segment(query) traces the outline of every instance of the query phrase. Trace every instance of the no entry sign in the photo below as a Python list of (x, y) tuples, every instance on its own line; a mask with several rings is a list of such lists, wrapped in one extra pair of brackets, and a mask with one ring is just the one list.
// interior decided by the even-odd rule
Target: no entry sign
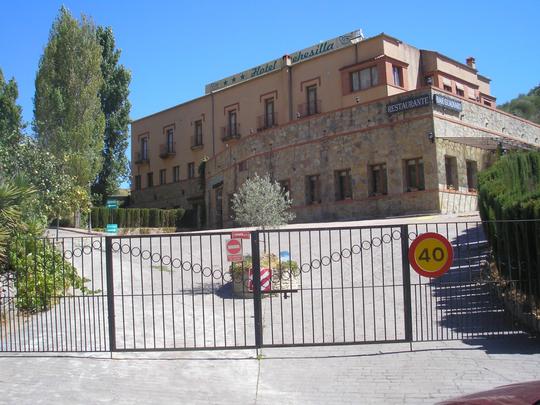
[(410, 246), (408, 254), (410, 264), (416, 272), (423, 276), (432, 278), (441, 276), (447, 272), (452, 265), (453, 257), (453, 249), (449, 241), (443, 236), (437, 233), (428, 232), (417, 237)]
[(230, 239), (226, 241), (226, 244), (227, 260), (231, 262), (240, 262), (243, 260), (242, 247), (242, 243), (241, 239)]

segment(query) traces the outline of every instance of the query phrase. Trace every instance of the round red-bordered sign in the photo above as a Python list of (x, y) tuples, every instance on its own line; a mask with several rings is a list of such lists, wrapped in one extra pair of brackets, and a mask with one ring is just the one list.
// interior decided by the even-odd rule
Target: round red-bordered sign
[(241, 240), (237, 239), (231, 239), (226, 242), (226, 246), (227, 252), (230, 255), (236, 255), (240, 253), (242, 248)]
[(415, 271), (419, 274), (426, 277), (432, 278), (441, 276), (447, 272), (451, 266), (453, 261), (453, 248), (449, 241), (443, 236), (437, 233), (429, 232), (417, 237), (410, 246), (408, 254), (409, 262)]

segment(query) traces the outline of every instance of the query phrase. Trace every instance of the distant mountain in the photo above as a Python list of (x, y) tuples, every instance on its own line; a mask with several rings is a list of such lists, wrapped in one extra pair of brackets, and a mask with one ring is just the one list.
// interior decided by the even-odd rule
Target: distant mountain
[(529, 91), (526, 95), (522, 94), (508, 102), (497, 107), (507, 112), (523, 118), (540, 124), (540, 85), (539, 85)]

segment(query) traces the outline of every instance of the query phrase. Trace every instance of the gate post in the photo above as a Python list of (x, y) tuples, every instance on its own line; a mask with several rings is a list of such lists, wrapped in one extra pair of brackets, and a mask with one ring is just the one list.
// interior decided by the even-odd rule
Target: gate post
[(252, 262), (252, 276), (254, 308), (255, 338), (255, 344), (257, 349), (261, 348), (263, 343), (262, 326), (262, 314), (261, 291), (260, 266), (260, 256), (259, 235), (259, 231), (252, 231), (251, 234)]
[(106, 262), (106, 271), (107, 293), (108, 319), (109, 343), (109, 348), (111, 352), (117, 351), (116, 350), (115, 317), (114, 302), (114, 290), (113, 267), (112, 244), (112, 236), (105, 236)]
[(409, 240), (408, 225), (401, 225), (401, 244), (402, 266), (403, 295), (404, 299), (404, 312), (405, 334), (405, 340), (411, 343), (413, 339), (412, 332), (412, 312), (411, 291), (410, 268), (408, 255), (409, 245)]

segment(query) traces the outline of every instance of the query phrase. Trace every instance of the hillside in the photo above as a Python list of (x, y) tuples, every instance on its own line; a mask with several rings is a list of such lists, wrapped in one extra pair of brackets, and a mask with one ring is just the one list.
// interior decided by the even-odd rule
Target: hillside
[(523, 94), (508, 102), (497, 107), (500, 109), (515, 115), (540, 124), (540, 85), (538, 85), (525, 95)]

